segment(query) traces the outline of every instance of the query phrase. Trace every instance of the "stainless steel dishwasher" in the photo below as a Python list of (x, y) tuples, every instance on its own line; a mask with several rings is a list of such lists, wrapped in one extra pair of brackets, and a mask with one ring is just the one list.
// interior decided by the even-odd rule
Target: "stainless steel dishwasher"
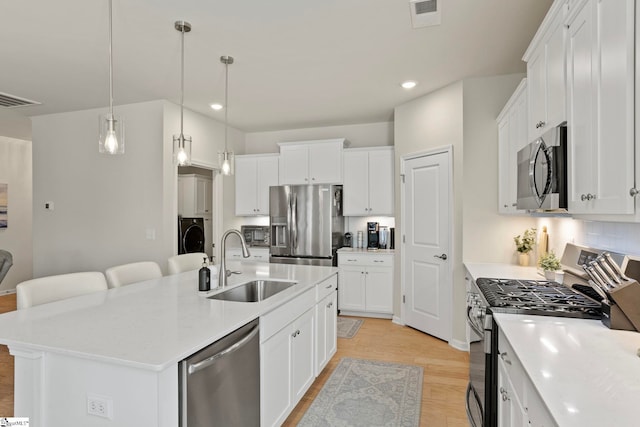
[(180, 398), (180, 427), (240, 426), (260, 426), (260, 373), (259, 350), (259, 323), (256, 319), (187, 358), (179, 363)]

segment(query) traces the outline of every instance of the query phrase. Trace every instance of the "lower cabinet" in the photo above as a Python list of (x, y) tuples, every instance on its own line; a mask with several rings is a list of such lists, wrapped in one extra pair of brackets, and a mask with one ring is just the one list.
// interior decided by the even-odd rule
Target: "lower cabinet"
[(317, 303), (315, 307), (316, 321), (316, 337), (315, 376), (319, 375), (321, 371), (325, 368), (328, 362), (337, 350), (337, 279), (334, 275), (333, 279), (330, 279), (317, 285)]
[(336, 334), (337, 312), (336, 308), (337, 286), (337, 276), (333, 275), (308, 291), (261, 317), (261, 338), (260, 355), (261, 377), (260, 387), (261, 393), (261, 426), (278, 426), (283, 423), (336, 351)]
[(339, 291), (339, 310), (344, 314), (391, 318), (393, 311), (393, 254), (363, 254), (339, 253), (340, 282)]
[(558, 427), (552, 417), (516, 355), (503, 333), (500, 330), (498, 341), (499, 358), (498, 363), (498, 391), (497, 395), (498, 403), (498, 427)]

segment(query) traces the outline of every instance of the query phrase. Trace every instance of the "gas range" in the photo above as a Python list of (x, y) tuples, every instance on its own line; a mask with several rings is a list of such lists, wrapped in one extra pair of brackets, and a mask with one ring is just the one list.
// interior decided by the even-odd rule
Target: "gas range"
[(543, 280), (522, 280), (487, 278), (479, 278), (476, 282), (479, 292), (485, 303), (487, 311), (518, 314), (540, 315), (594, 319), (601, 319), (601, 304), (568, 287), (554, 282)]

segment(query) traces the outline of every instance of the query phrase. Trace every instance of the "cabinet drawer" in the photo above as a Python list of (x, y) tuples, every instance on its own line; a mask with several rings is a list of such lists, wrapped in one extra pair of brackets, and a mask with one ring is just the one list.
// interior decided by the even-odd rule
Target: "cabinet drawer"
[(262, 316), (260, 323), (260, 341), (263, 342), (283, 328), (293, 320), (297, 318), (315, 305), (315, 292), (313, 288), (304, 293), (274, 310)]
[(529, 381), (525, 371), (515, 352), (500, 329), (499, 334), (498, 349), (500, 358), (510, 379), (513, 386), (513, 391), (517, 396), (520, 402), (525, 403), (525, 384)]
[(339, 254), (339, 266), (349, 265), (368, 266), (380, 266), (393, 267), (393, 255), (387, 254)]
[(316, 302), (319, 302), (327, 296), (333, 292), (337, 290), (338, 280), (337, 275), (334, 275), (329, 278), (316, 285)]

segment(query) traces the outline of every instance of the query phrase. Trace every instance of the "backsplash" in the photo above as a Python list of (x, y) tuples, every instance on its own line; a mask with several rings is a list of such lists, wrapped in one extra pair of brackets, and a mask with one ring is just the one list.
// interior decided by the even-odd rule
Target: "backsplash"
[(640, 223), (623, 223), (579, 220), (568, 218), (539, 218), (537, 226), (539, 232), (545, 224), (547, 226), (549, 235), (549, 247), (559, 255), (563, 252), (565, 244), (570, 242), (586, 246), (634, 255), (640, 255)]

